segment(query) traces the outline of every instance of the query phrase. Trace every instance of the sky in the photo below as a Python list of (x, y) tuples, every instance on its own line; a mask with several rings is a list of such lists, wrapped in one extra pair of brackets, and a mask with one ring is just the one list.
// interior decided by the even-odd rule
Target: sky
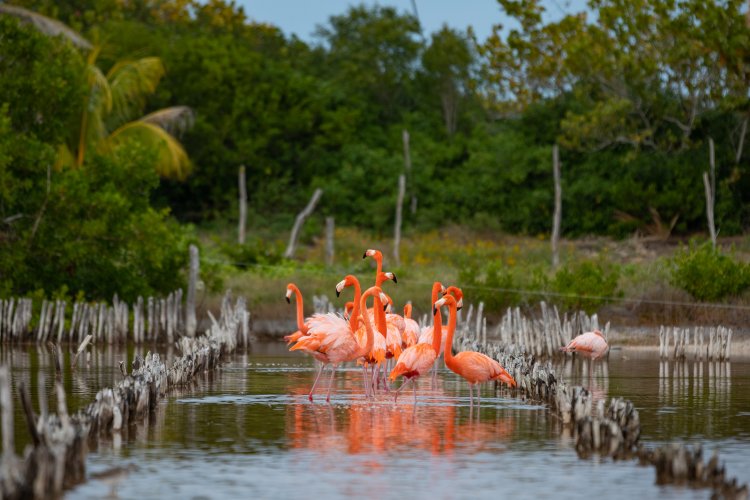
[[(294, 34), (306, 41), (313, 41), (313, 33), (317, 25), (324, 24), (331, 15), (339, 15), (345, 13), (349, 6), (363, 3), (369, 5), (393, 6), (402, 12), (412, 13), (412, 0), (235, 0), (238, 4), (243, 6), (247, 16), (255, 21), (268, 23), (279, 27), (288, 35)], [(491, 32), (494, 24), (501, 24), (507, 27), (513, 25), (513, 21), (504, 16), (497, 0), (415, 0), (420, 21), (426, 36), (439, 30), (444, 23), (453, 28), (464, 30), (469, 24), (473, 27), (478, 39), (482, 42)], [(574, 13), (584, 9), (585, 0), (542, 0), (546, 10), (545, 20), (557, 20), (566, 13)]]

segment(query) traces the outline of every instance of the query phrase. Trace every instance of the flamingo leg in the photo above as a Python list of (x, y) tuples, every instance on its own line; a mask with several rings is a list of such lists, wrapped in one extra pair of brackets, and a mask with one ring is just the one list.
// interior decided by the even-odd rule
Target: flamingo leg
[(470, 395), (470, 407), (473, 407), (473, 387), (471, 383), (469, 383)]
[(416, 383), (412, 383), (413, 388), (414, 404), (414, 408), (416, 411), (417, 401), (417, 388)]
[(367, 367), (367, 363), (363, 363), (362, 367), (365, 396), (367, 398), (369, 398), (369, 391), (368, 378)]
[(477, 405), (478, 407), (481, 406), (481, 385), (478, 384), (477, 387)]
[(377, 363), (373, 366), (372, 372), (373, 370), (372, 377), (372, 382), (371, 386), (373, 390), (373, 395), (374, 395), (378, 388), (378, 377), (380, 365), (381, 364)]
[(313, 385), (311, 389), (308, 397), (311, 402), (313, 401), (313, 394), (316, 386), (319, 380), (325, 366), (325, 364), (321, 363), (320, 362), (320, 366), (318, 370), (318, 373), (314, 381)]
[(337, 365), (333, 364), (331, 374), (329, 386), (326, 399), (327, 402), (330, 402), (330, 397), (331, 391), (334, 381), (336, 366)]
[(398, 401), (397, 400), (399, 394), (409, 383), (413, 383), (413, 378), (408, 378), (395, 392), (394, 399), (394, 403)]

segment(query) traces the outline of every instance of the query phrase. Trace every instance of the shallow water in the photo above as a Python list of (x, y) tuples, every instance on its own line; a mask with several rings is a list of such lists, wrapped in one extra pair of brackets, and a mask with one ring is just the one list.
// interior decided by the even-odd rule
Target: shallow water
[[(709, 491), (655, 484), (655, 469), (601, 458), (578, 459), (569, 436), (561, 435), (556, 418), (542, 405), (525, 402), (502, 390), (484, 387), (481, 410), (469, 412), (468, 387), (451, 373), (441, 372), (434, 388), (429, 380), (420, 381), (416, 411), (410, 389), (394, 404), (390, 395), (373, 403), (364, 401), (360, 371), (352, 368), (337, 373), (331, 405), (325, 404), (323, 393), (311, 405), (306, 398), (316, 369), (306, 356), (287, 352), (278, 344), (256, 344), (252, 353), (235, 355), (218, 373), (203, 378), (194, 388), (169, 396), (147, 422), (104, 441), (87, 457), (90, 480), (66, 494), (71, 498), (100, 498), (112, 493), (124, 498), (159, 496), (201, 498), (240, 496), (294, 498), (357, 496), (391, 498), (407, 495), (416, 498), (480, 498), (513, 495), (541, 497), (577, 497), (581, 496), (707, 498)], [(702, 363), (703, 375), (698, 364), (661, 364), (657, 359), (629, 358), (621, 352), (613, 352), (607, 364), (596, 363), (590, 380), (587, 363), (576, 361), (555, 366), (561, 378), (590, 387), (596, 397), (621, 396), (632, 400), (641, 411), (642, 438), (646, 443), (680, 440), (703, 444), (707, 455), (717, 448), (731, 475), (750, 483), (750, 363)], [(91, 401), (96, 390), (119, 378), (118, 359), (132, 359), (134, 352), (105, 351), (96, 351), (90, 364), (64, 376), (72, 410)], [(47, 359), (28, 350), (1, 353), (0, 359), (13, 365), (14, 382), (25, 380), (34, 390)], [(19, 448), (25, 430), (17, 408), (16, 439)]]

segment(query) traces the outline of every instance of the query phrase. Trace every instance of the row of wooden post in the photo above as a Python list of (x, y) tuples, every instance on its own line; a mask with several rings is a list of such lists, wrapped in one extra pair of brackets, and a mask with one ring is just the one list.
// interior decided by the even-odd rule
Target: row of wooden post
[(127, 341), (131, 331), (131, 339), (137, 343), (164, 340), (171, 343), (179, 336), (194, 337), (197, 325), (195, 313), (196, 290), (199, 271), (199, 254), (196, 245), (190, 245), (190, 262), (187, 300), (183, 302), (183, 290), (179, 289), (170, 293), (167, 297), (138, 297), (132, 305), (120, 300), (115, 293), (111, 306), (103, 302), (74, 302), (69, 320), (66, 316), (67, 301), (61, 300), (43, 300), (40, 306), (35, 327), (31, 328), (34, 306), (32, 299), (18, 298), (0, 299), (0, 342), (23, 341), (32, 340), (38, 342), (54, 341), (58, 342), (67, 341), (79, 343), (89, 334), (95, 341), (105, 341), (109, 343), (121, 343)]
[[(687, 359), (691, 353), (694, 360), (711, 360), (726, 361), (730, 360), (732, 335), (732, 330), (722, 326), (714, 327), (703, 327), (697, 326), (692, 328), (693, 343), (691, 349), (691, 328), (669, 327), (661, 326), (659, 332), (659, 354), (661, 359)], [(670, 339), (674, 340), (670, 349)], [(704, 342), (707, 335), (708, 341)]]
[(708, 461), (704, 461), (701, 448), (678, 443), (669, 443), (656, 446), (647, 446), (640, 442), (641, 427), (639, 413), (630, 400), (612, 397), (608, 406), (603, 399), (595, 403), (591, 392), (580, 386), (571, 387), (559, 379), (548, 360), (543, 362), (517, 345), (507, 346), (497, 343), (479, 344), (471, 335), (462, 339), (462, 349), (474, 349), (497, 360), (516, 379), (517, 387), (511, 391), (519, 391), (531, 400), (546, 402), (557, 415), (563, 432), (573, 434), (576, 450), (582, 458), (595, 454), (623, 459), (634, 458), (641, 464), (656, 468), (658, 484), (688, 484), (695, 488), (711, 488), (715, 498), (747, 498), (749, 486), (727, 476), (724, 465), (720, 462), (716, 451)]
[[(244, 298), (239, 298), (233, 305), (228, 294), (222, 304), (222, 311), (218, 321), (211, 318), (211, 325), (206, 334), (196, 338), (183, 337), (178, 344), (182, 354), (169, 366), (156, 354), (149, 353), (144, 357), (136, 356), (130, 373), (123, 369), (123, 379), (112, 388), (104, 388), (97, 393), (94, 401), (73, 415), (68, 414), (65, 391), (61, 379), (61, 365), (57, 364), (55, 370), (58, 375), (56, 386), (58, 406), (57, 414), (48, 412), (43, 379), (39, 381), (39, 414), (34, 411), (28, 387), (19, 384), (19, 393), (32, 443), (25, 448), (22, 458), (15, 454), (12, 395), (9, 370), (7, 366), (0, 366), (0, 425), (2, 425), (3, 451), (0, 461), (0, 498), (57, 498), (68, 488), (85, 480), (87, 444), (101, 436), (120, 436), (131, 428), (131, 424), (147, 421), (151, 412), (170, 389), (190, 384), (203, 373), (214, 369), (220, 362), (222, 355), (232, 352), (247, 334), (245, 327), (249, 316)], [(60, 360), (58, 344), (55, 348), (58, 353), (55, 359)]]

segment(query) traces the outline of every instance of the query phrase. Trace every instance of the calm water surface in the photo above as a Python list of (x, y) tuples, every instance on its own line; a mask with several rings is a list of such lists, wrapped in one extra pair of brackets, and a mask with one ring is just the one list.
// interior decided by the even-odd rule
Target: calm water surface
[[(426, 379), (419, 384), (416, 412), (410, 389), (394, 404), (390, 396), (368, 403), (363, 397), (360, 371), (353, 368), (338, 373), (330, 406), (321, 397), (312, 405), (306, 399), (316, 369), (306, 356), (287, 353), (280, 344), (258, 344), (251, 353), (235, 355), (217, 374), (203, 378), (194, 388), (169, 396), (147, 422), (102, 442), (88, 457), (89, 481), (66, 494), (70, 498), (99, 498), (114, 494), (122, 498), (180, 497), (184, 498), (255, 497), (296, 498), (358, 496), (370, 498), (487, 498), (510, 495), (565, 498), (587, 496), (666, 498), (708, 498), (708, 490), (655, 486), (655, 470), (629, 462), (577, 458), (571, 438), (560, 433), (558, 421), (544, 406), (526, 402), (488, 386), (483, 390), (481, 411), (469, 412), (468, 387), (451, 373), (440, 372), (436, 386)], [(718, 449), (730, 475), (750, 483), (750, 362), (663, 364), (655, 358), (636, 358), (614, 350), (607, 364), (596, 364), (591, 380), (585, 363), (569, 362), (555, 367), (563, 379), (590, 387), (597, 399), (615, 395), (631, 399), (640, 410), (644, 441), (651, 444), (670, 440), (703, 444), (707, 454)], [(135, 352), (108, 349), (94, 352), (90, 365), (64, 377), (72, 410), (91, 401), (96, 390), (119, 379), (118, 360), (132, 358)], [(35, 390), (51, 362), (47, 354), (30, 349), (0, 351), (1, 362), (12, 364), (15, 384), (22, 379)], [(16, 409), (16, 447), (20, 449), (26, 439), (21, 413)]]

